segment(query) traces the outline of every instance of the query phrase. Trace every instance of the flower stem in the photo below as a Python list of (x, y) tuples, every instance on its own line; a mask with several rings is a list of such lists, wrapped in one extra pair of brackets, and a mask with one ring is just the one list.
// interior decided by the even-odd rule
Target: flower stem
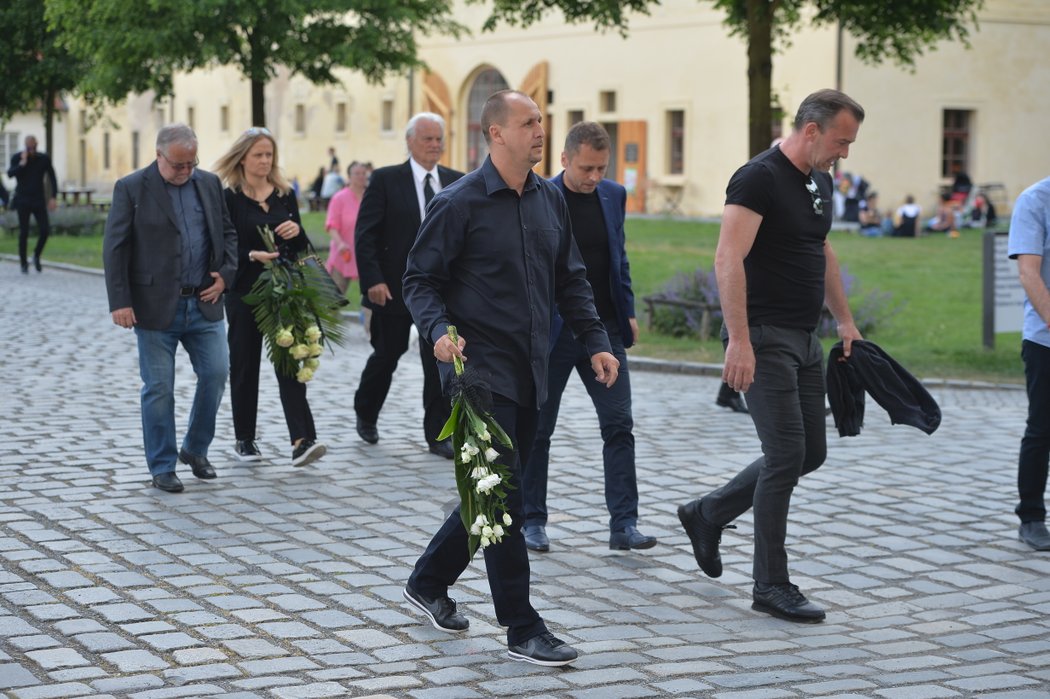
[[(457, 355), (453, 355), (453, 360), (455, 372), (457, 376), (462, 374), (464, 370), (464, 365), (461, 357)], [(447, 328), (447, 334), (454, 345), (458, 347), (458, 333), (456, 327), (450, 324)]]

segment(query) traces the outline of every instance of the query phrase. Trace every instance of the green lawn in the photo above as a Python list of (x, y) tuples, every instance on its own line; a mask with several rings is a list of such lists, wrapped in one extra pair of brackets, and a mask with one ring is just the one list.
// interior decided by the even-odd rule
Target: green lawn
[[(830, 237), (840, 260), (862, 291), (877, 289), (889, 293), (901, 307), (897, 315), (870, 336), (918, 376), (1013, 382), (1024, 381), (1019, 354), (1020, 337), (1017, 333), (997, 336), (995, 350), (982, 348), (981, 271), (982, 240), (980, 231), (964, 231), (959, 239), (950, 239), (940, 235), (916, 239), (868, 238), (845, 232), (833, 232)], [(718, 232), (717, 224), (654, 219), (630, 219), (627, 226), (629, 256), (640, 316), (645, 316), (641, 296), (660, 290), (674, 274), (712, 265)], [(645, 317), (639, 317), (644, 333), (634, 355), (708, 362), (721, 362), (722, 350), (719, 341), (675, 338), (645, 333)], [(44, 258), (92, 267), (101, 267), (101, 238), (97, 236), (76, 237), (54, 236), (49, 242)], [(320, 253), (326, 254), (328, 240), (323, 231), (323, 213), (305, 213), (304, 223)], [(0, 236), (0, 253), (17, 253), (17, 238), (9, 233)], [(356, 309), (359, 294), (355, 283), (348, 294)]]

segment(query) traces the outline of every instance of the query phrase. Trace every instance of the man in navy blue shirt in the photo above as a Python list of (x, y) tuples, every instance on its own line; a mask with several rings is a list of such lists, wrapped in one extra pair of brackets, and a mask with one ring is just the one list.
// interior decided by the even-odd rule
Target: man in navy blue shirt
[[(572, 239), (566, 204), (555, 185), (533, 174), (532, 167), (542, 159), (544, 135), (539, 107), (524, 93), (506, 90), (493, 94), (482, 108), (481, 125), (491, 153), (482, 166), (436, 194), (409, 256), (404, 281), (404, 298), (421, 335), (431, 339), (444, 381), (451, 375), (453, 356), (461, 356), (487, 382), (493, 396), (493, 416), (514, 442), (515, 451), (504, 455), (512, 475), (506, 503), (513, 522), (503, 541), (483, 548), (497, 621), (508, 628), (509, 656), (514, 659), (551, 667), (575, 661), (578, 652), (550, 633), (529, 600), (529, 558), (521, 532), (522, 500), (519, 484), (521, 464), (527, 461), (535, 433), (538, 409), (546, 397), (552, 309), (555, 303), (587, 350), (597, 380), (608, 387), (616, 383), (618, 364), (595, 309), (582, 258)], [(457, 508), (445, 521), (416, 564), (403, 594), (437, 629), (456, 633), (468, 629), (469, 621), (458, 612), (447, 591), (469, 564), (468, 537)], [(458, 326), (459, 343), (455, 345), (447, 335), (448, 325)]]
[[(36, 138), (30, 135), (25, 138), (25, 149), (12, 157), (7, 174), (17, 180), (17, 186), (9, 206), (17, 211), (19, 223), (19, 251), (22, 273), (28, 273), (28, 263), (27, 252), (30, 215), (36, 219), (39, 230), (38, 241), (35, 248), (33, 262), (37, 272), (42, 271), (41, 255), (49, 235), (49, 211), (56, 208), (57, 179), (51, 161), (47, 155), (37, 151), (38, 142)], [(50, 196), (48, 196), (46, 185), (50, 185)]]

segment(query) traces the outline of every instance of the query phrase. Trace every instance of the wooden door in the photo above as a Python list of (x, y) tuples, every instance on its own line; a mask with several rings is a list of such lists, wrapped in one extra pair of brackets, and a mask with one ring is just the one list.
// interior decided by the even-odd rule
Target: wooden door
[(644, 213), (646, 209), (647, 153), (647, 122), (643, 120), (636, 121), (621, 121), (617, 123), (616, 164), (615, 179), (627, 189), (626, 211), (630, 213)]

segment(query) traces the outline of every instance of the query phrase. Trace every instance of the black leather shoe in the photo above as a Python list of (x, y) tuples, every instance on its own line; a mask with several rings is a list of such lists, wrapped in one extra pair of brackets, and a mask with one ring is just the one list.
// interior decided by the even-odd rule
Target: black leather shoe
[(368, 444), (374, 444), (378, 443), (379, 439), (377, 428), (375, 423), (367, 423), (358, 417), (356, 421), (356, 430), (360, 438)]
[(234, 456), (238, 461), (247, 462), (254, 462), (262, 460), (262, 454), (254, 440), (237, 440), (233, 452)]
[(720, 388), (716, 401), (717, 406), (729, 408), (734, 412), (743, 413), (750, 413), (741, 394), (729, 387), (729, 385), (723, 382)]
[(29, 267), (27, 262), (21, 262), (21, 270), (22, 274), (28, 274), (29, 270)]
[(1019, 528), (1019, 539), (1036, 551), (1050, 551), (1050, 535), (1044, 522), (1040, 521), (1022, 523)]
[(701, 512), (701, 500), (696, 500), (678, 507), (678, 514), (680, 521), (692, 544), (695, 559), (703, 572), (713, 578), (721, 577), (723, 569), (719, 551), (720, 538), (724, 529), (734, 529), (735, 525), (728, 525), (722, 526), (713, 524), (704, 519)]
[(152, 486), (164, 491), (174, 493), (182, 492), (184, 488), (183, 484), (174, 471), (157, 474), (152, 477)]
[(33, 264), (35, 269), (38, 273), (42, 272), (42, 268), (41, 261), (39, 256), (34, 256)]
[(440, 442), (429, 444), (429, 451), (434, 454), (446, 459), (452, 460), (454, 457), (453, 449), (449, 438)]
[(447, 632), (456, 633), (469, 629), (469, 621), (462, 615), (457, 612), (456, 602), (448, 596), (430, 600), (414, 590), (410, 586), (406, 586), (403, 593), (406, 600), (413, 606), (426, 615), (436, 629)]
[(190, 465), (193, 475), (198, 478), (207, 480), (214, 479), (218, 476), (215, 470), (206, 457), (202, 456), (193, 455), (184, 450), (180, 450), (179, 455), (179, 460), (183, 463)]
[(508, 645), (508, 655), (512, 660), (522, 661), (544, 666), (562, 666), (572, 663), (579, 657), (576, 650), (549, 632), (544, 632), (518, 645)]
[(657, 543), (656, 537), (641, 534), (635, 526), (627, 526), (622, 530), (610, 533), (609, 548), (613, 550), (647, 549), (654, 547)]
[(800, 591), (798, 587), (790, 583), (766, 584), (756, 582), (753, 591), (753, 600), (752, 609), (770, 614), (775, 617), (790, 621), (802, 623), (818, 623), (824, 620), (826, 616), (824, 610), (810, 602), (806, 598)]
[(543, 552), (549, 551), (549, 540), (543, 525), (526, 525), (522, 527), (522, 532), (527, 548), (534, 551)]

